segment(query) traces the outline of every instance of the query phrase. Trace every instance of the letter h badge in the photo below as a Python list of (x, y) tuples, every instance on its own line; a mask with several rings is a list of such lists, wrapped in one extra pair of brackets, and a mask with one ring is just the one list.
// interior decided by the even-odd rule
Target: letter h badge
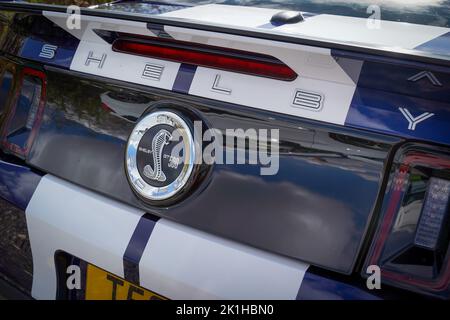
[(88, 57), (87, 58), (85, 62), (85, 65), (89, 67), (90, 63), (95, 63), (99, 64), (96, 66), (100, 69), (102, 68), (104, 63), (107, 56), (104, 52), (101, 57), (102, 58), (95, 57), (93, 51), (89, 51)]

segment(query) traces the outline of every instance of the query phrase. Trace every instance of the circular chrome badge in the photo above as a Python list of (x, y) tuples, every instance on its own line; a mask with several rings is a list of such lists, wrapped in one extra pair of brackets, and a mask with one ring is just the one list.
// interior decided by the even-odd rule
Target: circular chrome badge
[(195, 147), (191, 131), (184, 120), (175, 113), (166, 111), (157, 111), (144, 116), (137, 124), (133, 130), (127, 143), (126, 158), (126, 167), (128, 178), (134, 190), (145, 199), (155, 201), (168, 199), (176, 194), (186, 185), (194, 167)]

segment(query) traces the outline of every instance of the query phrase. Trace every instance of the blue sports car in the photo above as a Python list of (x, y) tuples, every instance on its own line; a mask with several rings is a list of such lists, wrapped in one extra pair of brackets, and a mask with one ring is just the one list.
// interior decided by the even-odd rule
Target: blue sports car
[(450, 0), (292, 0), (227, 0), (177, 1), (123, 0), (86, 6), (0, 1), (0, 296), (19, 299), (120, 300), (203, 299), (355, 300), (428, 298), (450, 300)]

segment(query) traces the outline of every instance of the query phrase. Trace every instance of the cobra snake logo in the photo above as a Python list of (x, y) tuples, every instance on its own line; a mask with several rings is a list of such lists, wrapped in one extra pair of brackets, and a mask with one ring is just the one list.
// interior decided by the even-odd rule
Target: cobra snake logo
[(166, 181), (166, 177), (162, 169), (162, 153), (165, 145), (168, 145), (170, 140), (172, 136), (170, 132), (162, 128), (154, 137), (152, 141), (153, 166), (153, 168), (148, 164), (144, 166), (143, 170), (143, 174), (150, 179), (162, 182)]

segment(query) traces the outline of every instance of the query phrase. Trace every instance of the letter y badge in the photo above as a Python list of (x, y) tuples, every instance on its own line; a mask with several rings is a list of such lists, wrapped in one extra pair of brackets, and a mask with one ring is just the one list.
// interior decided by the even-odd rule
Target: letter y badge
[(423, 113), (416, 117), (413, 116), (407, 108), (398, 108), (408, 122), (408, 129), (414, 131), (417, 125), (418, 124), (423, 121), (430, 118), (431, 117), (435, 115), (432, 113), (427, 112)]

